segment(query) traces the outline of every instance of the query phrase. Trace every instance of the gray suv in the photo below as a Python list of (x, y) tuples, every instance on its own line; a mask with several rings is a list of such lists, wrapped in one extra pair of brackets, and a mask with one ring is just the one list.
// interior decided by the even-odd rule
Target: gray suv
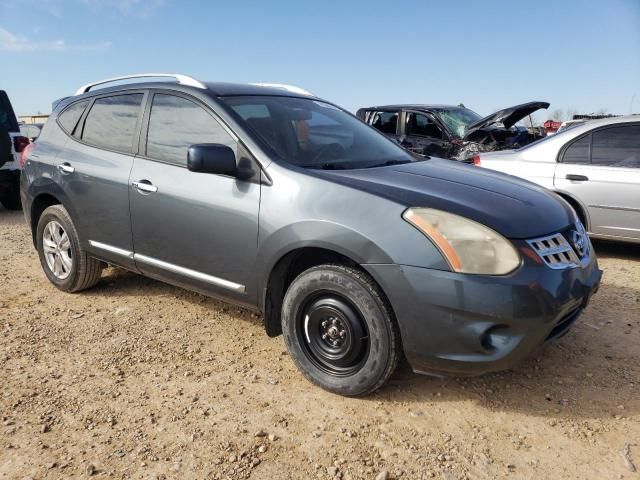
[(45, 274), (56, 287), (74, 293), (99, 283), (103, 265), (111, 264), (208, 295), (219, 297), (262, 313), (268, 336), (283, 335), (294, 362), (309, 380), (330, 391), (351, 396), (372, 393), (389, 379), (403, 352), (416, 372), (438, 375), (478, 374), (508, 368), (540, 345), (565, 334), (587, 304), (602, 278), (593, 250), (573, 209), (556, 195), (531, 183), (467, 165), (415, 156), (347, 112), (300, 89), (283, 85), (206, 83), (181, 75), (163, 75), (176, 79), (96, 88), (101, 82), (84, 86), (73, 96), (59, 102), (26, 160), (20, 184), (24, 210)]

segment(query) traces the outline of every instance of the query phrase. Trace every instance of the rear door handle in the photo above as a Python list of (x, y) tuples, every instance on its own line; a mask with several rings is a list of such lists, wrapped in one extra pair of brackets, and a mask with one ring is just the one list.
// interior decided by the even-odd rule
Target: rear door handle
[(568, 180), (573, 181), (589, 181), (589, 179), (587, 176), (574, 174), (567, 174), (565, 178)]
[(68, 162), (64, 162), (64, 163), (58, 165), (57, 168), (64, 174), (69, 174), (74, 172), (75, 168), (71, 166)]
[(132, 182), (132, 186), (141, 193), (154, 193), (158, 191), (158, 188), (151, 183), (150, 181), (146, 180), (139, 180), (141, 181), (136, 181)]

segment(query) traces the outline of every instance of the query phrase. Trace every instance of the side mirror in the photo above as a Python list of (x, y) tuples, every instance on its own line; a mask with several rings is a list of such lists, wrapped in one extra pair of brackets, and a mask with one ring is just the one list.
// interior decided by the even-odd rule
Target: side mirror
[(220, 144), (195, 144), (188, 147), (187, 162), (188, 170), (195, 172), (227, 175), (237, 177), (237, 170), (236, 159), (234, 151), (228, 146)]

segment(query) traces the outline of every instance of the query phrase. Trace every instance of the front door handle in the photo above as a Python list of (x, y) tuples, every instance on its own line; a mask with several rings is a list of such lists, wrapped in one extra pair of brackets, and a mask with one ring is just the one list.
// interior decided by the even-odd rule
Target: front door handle
[(158, 191), (158, 188), (151, 183), (150, 181), (146, 180), (139, 180), (141, 181), (136, 181), (132, 182), (132, 186), (141, 193), (154, 193)]
[(565, 178), (568, 180), (573, 181), (589, 181), (589, 179), (587, 176), (574, 174), (567, 174)]
[(68, 162), (64, 162), (64, 163), (58, 165), (57, 168), (64, 174), (69, 174), (74, 172), (75, 168), (71, 166)]

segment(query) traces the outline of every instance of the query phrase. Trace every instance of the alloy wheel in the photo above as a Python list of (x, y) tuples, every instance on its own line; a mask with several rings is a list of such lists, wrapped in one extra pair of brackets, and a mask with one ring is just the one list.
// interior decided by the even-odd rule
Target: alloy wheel
[(71, 242), (67, 233), (59, 222), (52, 220), (45, 227), (43, 231), (43, 240), (42, 244), (45, 258), (48, 267), (55, 277), (61, 280), (68, 278), (71, 273), (73, 265), (73, 261), (71, 249)]

